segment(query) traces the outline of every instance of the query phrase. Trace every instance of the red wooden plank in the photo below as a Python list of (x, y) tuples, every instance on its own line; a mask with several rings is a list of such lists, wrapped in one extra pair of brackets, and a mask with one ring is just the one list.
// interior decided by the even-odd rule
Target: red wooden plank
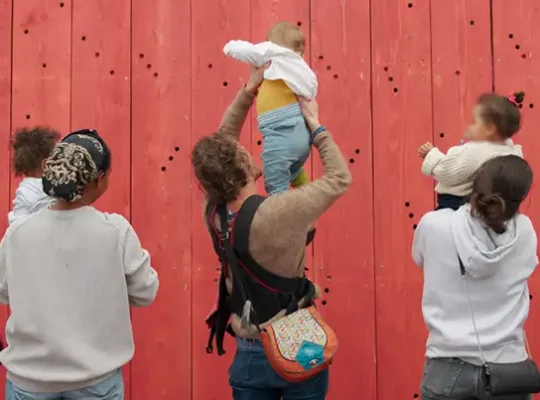
[[(514, 140), (523, 146), (524, 155), (534, 171), (538, 171), (540, 167), (540, 159), (536, 156), (540, 151), (540, 143), (538, 139), (537, 128), (540, 123), (540, 78), (538, 74), (540, 70), (540, 27), (537, 23), (540, 13), (537, 2), (533, 0), (520, 0), (513, 2), (510, 8), (506, 2), (499, 0), (493, 0), (493, 25), (495, 89), (502, 94), (508, 94), (520, 90), (525, 91), (526, 95), (524, 106), (522, 110), (523, 126), (522, 130)], [(540, 277), (536, 273), (531, 280), (529, 287), (532, 298), (527, 330), (533, 356), (540, 351), (540, 315), (539, 311), (540, 291)], [(530, 196), (524, 203), (523, 212), (530, 217), (537, 231), (540, 227), (540, 208), (539, 201), (540, 195), (537, 177)]]
[[(70, 74), (71, 52), (71, 1), (29, 0), (22, 2), (14, 2), (13, 15), (12, 90), (12, 129), (27, 125), (47, 125), (66, 134), (70, 125)], [(11, 179), (12, 195), (18, 184), (19, 179)]]
[[(225, 0), (198, 0), (192, 2), (192, 113), (192, 144), (202, 136), (214, 132), (217, 128), (223, 113), (247, 78), (248, 67), (223, 55), (223, 47), (227, 41), (237, 39), (250, 40), (250, 0), (238, 0), (233, 2)], [(202, 202), (201, 195), (195, 183), (192, 195), (192, 252), (193, 256), (192, 279), (192, 339), (193, 368), (192, 373), (193, 390), (192, 399), (219, 400), (230, 397), (231, 390), (228, 386), (227, 372), (235, 351), (235, 342), (229, 337), (225, 340), (227, 355), (219, 357), (215, 354), (209, 355), (205, 353), (208, 334), (204, 321), (214, 302), (217, 289), (218, 269), (218, 261), (213, 251), (209, 235), (202, 219)], [(242, 144), (249, 148), (250, 140), (250, 122), (245, 125), (241, 140)]]
[[(89, 2), (73, 2), (72, 59), (71, 130), (86, 128), (97, 129), (110, 146), (113, 156), (113, 170), (108, 191), (96, 204), (99, 209), (123, 214), (126, 218), (130, 219), (130, 49), (130, 0), (107, 1), (103, 0), (96, 0)], [(130, 399), (130, 365), (124, 366), (125, 398)]]
[[(413, 2), (409, 9), (407, 2), (398, 2), (391, 0), (371, 1), (373, 108), (374, 205), (377, 345), (378, 383), (378, 399), (388, 399), (410, 397), (418, 393), (425, 345), (425, 331), (421, 310), (422, 274), (413, 264), (410, 255), (413, 227), (422, 214), (433, 207), (433, 183), (422, 176), (416, 150), (423, 141), (432, 140), (430, 44), (430, 22), (429, 1)], [(388, 371), (401, 371), (389, 378)]]
[[(340, 349), (330, 370), (330, 399), (376, 399), (376, 358), (373, 236), (371, 107), (370, 90), (371, 83), (370, 30), (370, 13), (369, 2), (347, 2), (337, 3), (331, 0), (325, 0), (312, 3), (311, 13), (312, 35), (312, 63), (319, 79), (319, 102), (321, 109), (321, 122), (328, 127), (347, 159), (353, 175), (353, 184), (346, 195), (320, 219), (315, 246), (315, 269), (316, 279), (323, 291), (322, 311), (337, 333), (340, 344)], [(314, 156), (317, 177), (323, 172), (318, 156)]]
[(72, 114), (71, 129), (94, 128), (104, 137), (111, 149), (113, 156), (113, 169), (109, 190), (97, 204), (98, 208), (108, 211), (120, 213), (129, 218), (130, 214), (130, 92), (130, 0), (96, 0), (87, 2), (73, 2), (73, 23)]
[[(4, 151), (0, 168), (0, 232), (4, 232), (7, 226), (7, 214), (9, 211), (11, 201), (10, 190), (10, 153), (8, 149), (11, 129), (11, 77), (12, 25), (12, 4), (11, 0), (0, 0), (0, 145)], [(7, 306), (0, 306), (0, 326), (1, 332), (0, 336), (4, 341), (5, 335), (5, 325), (7, 317)], [(4, 398), (5, 384), (5, 370), (2, 366), (0, 385), (0, 398)]]
[(149, 309), (133, 309), (133, 320), (136, 342), (136, 355), (132, 363), (132, 400), (191, 398), (191, 223), (191, 168), (190, 163), (191, 141), (190, 135), (191, 123), (191, 53), (189, 0), (162, 0), (158, 8), (153, 0), (133, 1), (132, 35), (133, 105), (132, 217), (134, 226), (144, 246), (149, 250), (160, 277), (160, 288), (156, 301)]
[(431, 8), (432, 53), (433, 69), (433, 107), (435, 144), (444, 150), (459, 143), (471, 121), (472, 109), (479, 95), (492, 89), (492, 73), (490, 7), (490, 0), (460, 0), (449, 2), (440, 2)]

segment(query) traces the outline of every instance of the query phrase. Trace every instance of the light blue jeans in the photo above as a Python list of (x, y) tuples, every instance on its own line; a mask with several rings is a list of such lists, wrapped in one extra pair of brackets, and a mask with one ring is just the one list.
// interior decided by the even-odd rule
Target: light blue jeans
[(8, 380), (6, 384), (6, 400), (124, 400), (124, 385), (120, 368), (114, 375), (92, 386), (80, 389), (63, 392), (51, 393), (37, 393), (24, 391), (16, 386)]
[(295, 103), (263, 114), (258, 118), (259, 129), (263, 137), (263, 151), (261, 156), (262, 160), (264, 179), (266, 192), (270, 195), (288, 190), (291, 182), (297, 177), (309, 156), (311, 148), (311, 134), (306, 124), (299, 104)]
[(229, 371), (229, 382), (233, 392), (233, 400), (325, 400), (328, 388), (329, 373), (328, 369), (308, 380), (297, 383), (289, 383), (279, 376), (271, 366), (265, 353), (262, 344), (259, 340), (251, 340), (238, 338), (236, 355)]

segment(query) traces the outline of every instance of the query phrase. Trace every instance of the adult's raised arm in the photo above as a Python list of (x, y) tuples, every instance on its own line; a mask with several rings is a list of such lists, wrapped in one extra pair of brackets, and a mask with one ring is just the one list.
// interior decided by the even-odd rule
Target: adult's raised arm
[(289, 231), (303, 232), (310, 228), (315, 222), (337, 199), (344, 194), (352, 182), (352, 178), (346, 162), (339, 148), (328, 131), (323, 128), (319, 122), (318, 113), (318, 106), (315, 100), (308, 101), (300, 99), (301, 104), (307, 124), (314, 135), (313, 144), (318, 151), (323, 165), (323, 175), (318, 179), (302, 187), (277, 195), (271, 196), (266, 200), (264, 209), (259, 209), (259, 215), (268, 212), (268, 221), (275, 221), (280, 224), (284, 224), (283, 228)]
[(270, 64), (266, 64), (261, 67), (252, 66), (248, 81), (244, 87), (239, 92), (236, 97), (224, 113), (220, 126), (218, 130), (218, 134), (224, 133), (239, 138), (241, 131), (250, 109), (257, 94), (258, 89), (264, 78), (264, 72), (269, 65)]

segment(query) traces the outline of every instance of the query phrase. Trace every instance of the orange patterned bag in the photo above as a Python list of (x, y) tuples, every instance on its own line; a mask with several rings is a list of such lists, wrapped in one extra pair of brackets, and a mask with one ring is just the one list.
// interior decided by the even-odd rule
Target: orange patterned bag
[(322, 318), (319, 311), (313, 306), (299, 310), (276, 321), (264, 328), (261, 333), (261, 340), (270, 363), (274, 369), (281, 377), (290, 382), (298, 382), (306, 380), (316, 375), (329, 367), (338, 348), (338, 342), (335, 333)]

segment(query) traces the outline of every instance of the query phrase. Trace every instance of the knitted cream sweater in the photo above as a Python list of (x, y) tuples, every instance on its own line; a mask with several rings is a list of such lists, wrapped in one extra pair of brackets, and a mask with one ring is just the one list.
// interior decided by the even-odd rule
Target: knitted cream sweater
[(437, 148), (433, 148), (427, 155), (424, 160), (422, 166), (422, 172), (426, 175), (433, 176), (438, 182), (435, 189), (437, 193), (444, 194), (449, 194), (457, 196), (465, 196), (471, 193), (474, 175), (483, 163), (494, 157), (508, 155), (516, 155), (523, 158), (522, 149), (520, 145), (514, 145), (512, 140), (508, 139), (503, 143), (494, 143), (486, 141), (470, 142), (450, 148), (446, 155)]

